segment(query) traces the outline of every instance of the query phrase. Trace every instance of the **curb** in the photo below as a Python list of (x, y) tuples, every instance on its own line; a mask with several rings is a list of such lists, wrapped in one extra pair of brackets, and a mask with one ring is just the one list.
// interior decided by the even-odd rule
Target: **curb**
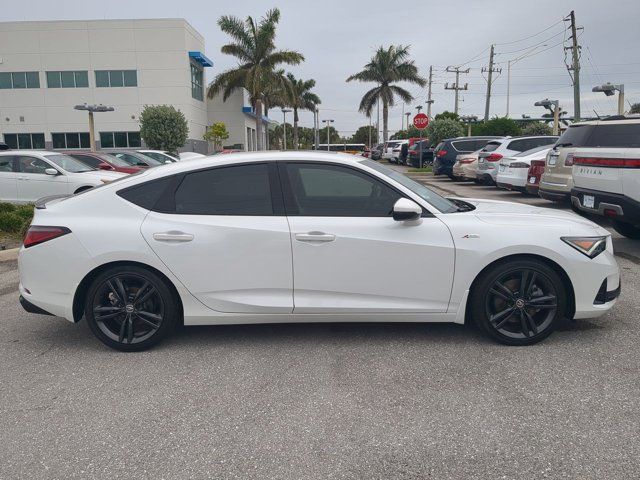
[(20, 249), (21, 248), (15, 248), (11, 249), (5, 250), (0, 250), (0, 262), (11, 261), (16, 260), (18, 257), (18, 253)]

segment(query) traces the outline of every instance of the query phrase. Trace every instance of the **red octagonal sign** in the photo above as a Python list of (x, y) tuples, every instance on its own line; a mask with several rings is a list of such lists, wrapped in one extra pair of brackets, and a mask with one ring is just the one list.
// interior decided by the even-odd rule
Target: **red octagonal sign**
[(418, 113), (413, 119), (413, 125), (419, 130), (423, 130), (427, 127), (429, 123), (429, 119), (427, 115), (423, 113)]

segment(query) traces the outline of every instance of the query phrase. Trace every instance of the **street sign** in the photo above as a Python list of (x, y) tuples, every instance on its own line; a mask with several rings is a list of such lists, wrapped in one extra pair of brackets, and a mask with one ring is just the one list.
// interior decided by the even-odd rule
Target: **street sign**
[(418, 113), (413, 119), (413, 124), (417, 130), (423, 130), (427, 127), (429, 123), (429, 119), (427, 115), (423, 113)]

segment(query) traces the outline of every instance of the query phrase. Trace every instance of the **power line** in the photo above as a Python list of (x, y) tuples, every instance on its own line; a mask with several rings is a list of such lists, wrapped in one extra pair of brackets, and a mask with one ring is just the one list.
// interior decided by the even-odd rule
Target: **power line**
[(509, 42), (497, 43), (494, 45), (498, 46), (505, 45), (509, 45), (533, 38), (549, 30), (557, 25), (562, 23), (564, 20), (564, 18), (546, 28), (540, 31), (535, 34), (524, 37), (518, 40), (513, 41)]

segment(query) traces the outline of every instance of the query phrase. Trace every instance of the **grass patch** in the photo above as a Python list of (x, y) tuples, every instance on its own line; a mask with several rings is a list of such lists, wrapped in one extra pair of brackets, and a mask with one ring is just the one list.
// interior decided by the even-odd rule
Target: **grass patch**
[(430, 166), (426, 166), (428, 167), (418, 168), (409, 168), (408, 172), (413, 173), (431, 173), (432, 171), (432, 167)]

